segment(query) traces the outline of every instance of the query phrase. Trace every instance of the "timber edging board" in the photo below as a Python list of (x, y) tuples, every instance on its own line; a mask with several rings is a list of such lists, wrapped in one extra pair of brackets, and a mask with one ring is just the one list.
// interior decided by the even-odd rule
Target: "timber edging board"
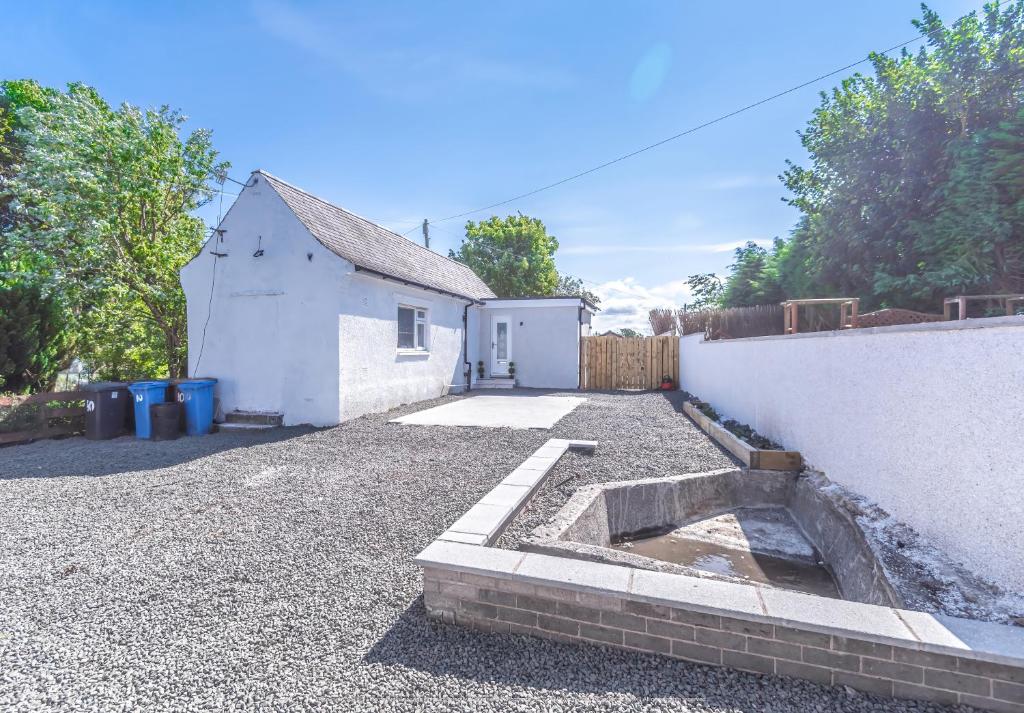
[(704, 431), (713, 439), (751, 469), (790, 471), (801, 469), (803, 464), (801, 454), (795, 451), (767, 450), (757, 449), (736, 436), (719, 423), (709, 418), (689, 402), (684, 402), (683, 411)]

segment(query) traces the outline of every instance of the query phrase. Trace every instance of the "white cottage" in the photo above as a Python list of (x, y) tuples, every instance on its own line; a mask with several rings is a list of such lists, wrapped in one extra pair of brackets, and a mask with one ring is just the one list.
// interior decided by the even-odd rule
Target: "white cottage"
[[(508, 385), (509, 365), (514, 362), (516, 382), (521, 387), (572, 389), (579, 386), (580, 338), (588, 335), (595, 307), (579, 297), (500, 299), (467, 267), (261, 171), (255, 171), (203, 250), (180, 272), (187, 303), (190, 375), (216, 377), (219, 413), (248, 412), (281, 414), (284, 424), (331, 425), (366, 414), (468, 388)], [(484, 361), (485, 379), (478, 378), (479, 361)]]

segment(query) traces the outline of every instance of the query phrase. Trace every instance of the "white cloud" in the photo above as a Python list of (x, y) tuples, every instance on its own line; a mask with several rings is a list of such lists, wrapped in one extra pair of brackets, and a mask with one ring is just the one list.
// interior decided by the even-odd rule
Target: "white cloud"
[(648, 320), (648, 314), (651, 309), (663, 307), (677, 308), (693, 298), (686, 280), (677, 280), (649, 287), (639, 284), (634, 277), (627, 277), (622, 279), (609, 281), (596, 286), (592, 289), (601, 299), (601, 311), (595, 316), (593, 325), (595, 333), (611, 329), (616, 330), (627, 327), (648, 335), (651, 331)]

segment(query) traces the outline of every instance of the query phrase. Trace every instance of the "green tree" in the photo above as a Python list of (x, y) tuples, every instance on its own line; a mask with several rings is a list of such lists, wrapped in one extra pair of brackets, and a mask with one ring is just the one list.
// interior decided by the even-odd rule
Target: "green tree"
[(881, 291), (907, 295), (909, 299), (936, 301), (946, 292), (975, 293), (1018, 293), (1024, 290), (1024, 136), (1024, 114), (1023, 110), (1011, 120), (1002, 122), (995, 128), (978, 131), (970, 140), (953, 142), (949, 148), (951, 165), (948, 181), (936, 194), (936, 210), (932, 214), (908, 227), (921, 256), (916, 270), (908, 275), (879, 275), (877, 285)]
[[(25, 142), (24, 156), (8, 185), (20, 219), (10, 235), (9, 248), (19, 265), (58, 288), (66, 304), (80, 317), (79, 332), (91, 337), (82, 343), (82, 356), (104, 367), (103, 354), (129, 354), (115, 344), (130, 339), (144, 347), (160, 339), (159, 357), (149, 349), (135, 361), (134, 371), (153, 368), (177, 376), (184, 372), (186, 353), (185, 301), (178, 279), (178, 271), (200, 249), (206, 229), (193, 211), (214, 197), (211, 178), (223, 174), (228, 164), (218, 163), (209, 130), (197, 129), (182, 138), (186, 117), (167, 107), (143, 110), (127, 104), (112, 109), (92, 88), (73, 83), (66, 92), (49, 97), (46, 112), (27, 105), (16, 113), (25, 128), (17, 133)], [(109, 331), (101, 325), (121, 325), (121, 330)]]
[(67, 337), (62, 310), (53, 297), (44, 293), (41, 287), (20, 283), (0, 288), (0, 390), (16, 392), (48, 390), (52, 386), (58, 372), (67, 362), (66, 342)]
[(695, 300), (685, 306), (689, 310), (701, 310), (715, 308), (721, 306), (725, 290), (725, 285), (722, 279), (714, 273), (705, 273), (690, 275), (686, 281)]
[(557, 283), (554, 294), (559, 296), (580, 297), (586, 300), (596, 307), (600, 305), (600, 297), (595, 293), (585, 287), (581, 279), (569, 275), (559, 274)]
[(29, 80), (8, 80), (0, 82), (0, 389), (17, 392), (51, 388), (58, 371), (69, 363), (74, 345), (59, 295), (52, 290), (21, 261), (17, 259), (11, 248), (10, 239), (19, 221), (24, 219), (15, 209), (12, 196), (5, 188), (16, 174), (25, 152), (26, 144), (23, 134), (26, 127), (19, 117), (19, 111), (26, 106), (45, 112), (56, 92)]
[(630, 328), (622, 328), (618, 331), (623, 337), (630, 338), (638, 338), (644, 335), (639, 332)]
[[(33, 80), (0, 80), (0, 241), (12, 231), (17, 217), (12, 205), (13, 196), (2, 188), (17, 173), (17, 167), (24, 155), (25, 141), (22, 133), (26, 128), (19, 118), (18, 111), (25, 107), (31, 107), (38, 111), (46, 111), (50, 103), (50, 99), (57, 94), (54, 90), (42, 87)], [(4, 242), (0, 242), (0, 260), (7, 254), (3, 251)], [(5, 273), (10, 271), (10, 265), (4, 265), (3, 269)]]
[(739, 253), (727, 283), (725, 302), (730, 305), (804, 297), (861, 297), (863, 309), (893, 306), (936, 312), (944, 296), (964, 292), (1019, 292), (1024, 290), (1024, 209), (1021, 192), (1022, 138), (1024, 99), (1024, 1), (987, 4), (981, 14), (970, 13), (948, 26), (926, 6), (914, 26), (927, 35), (927, 47), (895, 57), (871, 56), (873, 75), (854, 75), (826, 94), (800, 137), (810, 159), (806, 166), (789, 165), (782, 178), (801, 217), (788, 242), (777, 242), (769, 254)]
[[(774, 263), (775, 252), (770, 253), (763, 247), (751, 241), (736, 249), (734, 255), (734, 262), (730, 267), (730, 278), (721, 296), (721, 302), (728, 307), (739, 307), (766, 304), (781, 301), (782, 295)], [(775, 251), (779, 248), (776, 242)]]
[(496, 216), (478, 223), (468, 222), (466, 226), (466, 236), (458, 252), (450, 251), (449, 256), (467, 265), (500, 297), (547, 296), (555, 294), (560, 279), (553, 259), (558, 246), (557, 238), (548, 234), (541, 220), (518, 214), (501, 219)]

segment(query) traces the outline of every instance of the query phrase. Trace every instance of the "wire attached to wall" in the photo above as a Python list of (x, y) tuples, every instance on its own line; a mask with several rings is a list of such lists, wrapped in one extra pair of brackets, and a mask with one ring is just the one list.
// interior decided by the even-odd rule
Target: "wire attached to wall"
[[(191, 376), (195, 378), (199, 372), (199, 368), (204, 351), (206, 335), (212, 314), (212, 304), (216, 281), (217, 263), (222, 254), (214, 252), (213, 255), (215, 256), (211, 271), (211, 281), (208, 302), (206, 319), (204, 323), (200, 345), (194, 372)], [(224, 230), (218, 228), (214, 232), (219, 242), (223, 239)]]
[[(216, 281), (217, 263), (221, 257), (226, 257), (228, 253), (222, 253), (218, 251), (210, 251), (214, 256), (214, 262), (211, 269), (211, 282), (208, 300), (207, 313), (202, 332), (200, 347), (195, 366), (194, 373), (190, 375), (195, 378), (198, 373), (205, 346), (206, 335), (212, 314), (212, 304)], [(225, 175), (220, 180), (221, 189), (219, 198), (217, 227), (213, 229), (211, 237), (215, 236), (218, 244), (223, 241), (224, 230), (220, 226), (223, 219), (223, 196), (224, 178), (234, 181)]]

